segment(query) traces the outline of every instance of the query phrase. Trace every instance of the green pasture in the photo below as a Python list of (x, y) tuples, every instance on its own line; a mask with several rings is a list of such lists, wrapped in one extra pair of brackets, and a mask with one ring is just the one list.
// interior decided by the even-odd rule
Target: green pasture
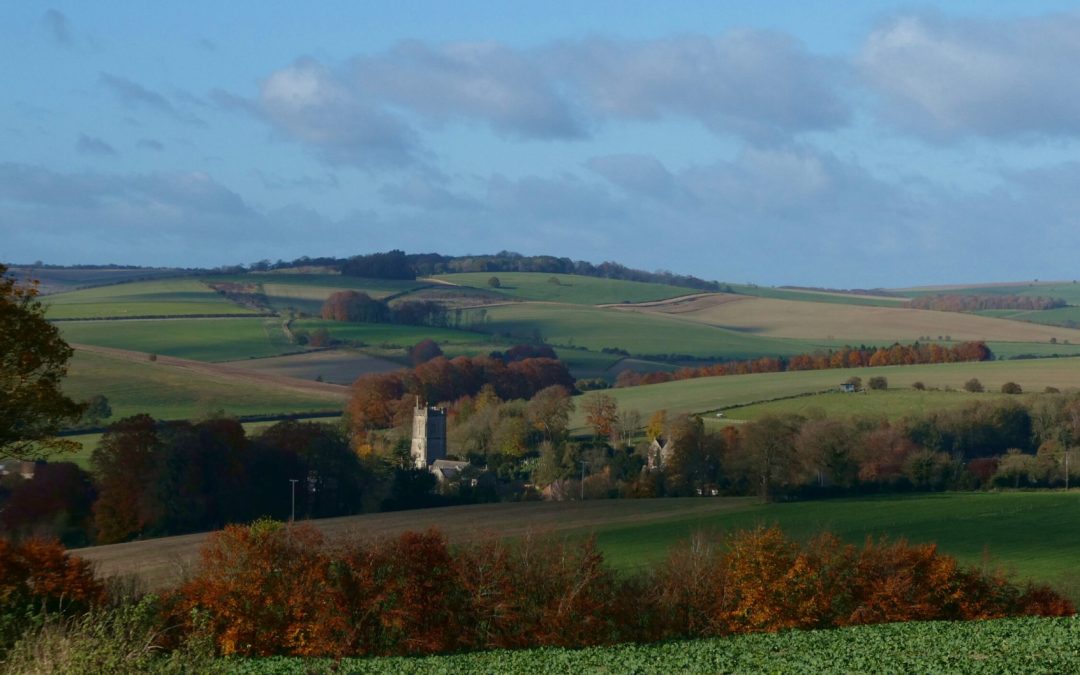
[(215, 276), (205, 279), (211, 282), (219, 281), (249, 284), (257, 284), (273, 309), (280, 311), (292, 310), (313, 315), (318, 315), (325, 300), (333, 293), (344, 290), (355, 290), (379, 299), (424, 287), (428, 282), (418, 281), (374, 279), (354, 277), (333, 274), (253, 273), (252, 274)]
[(1080, 284), (1075, 281), (1063, 281), (1043, 282), (1033, 281), (1024, 283), (1007, 284), (959, 286), (945, 289), (929, 288), (918, 288), (898, 289), (894, 292), (911, 297), (916, 297), (930, 295), (989, 295), (993, 296), (1014, 295), (1061, 298), (1071, 305), (1080, 305)]
[(729, 409), (725, 413), (724, 419), (745, 421), (752, 420), (767, 414), (797, 414), (809, 417), (845, 418), (855, 416), (867, 416), (899, 419), (908, 416), (915, 416), (965, 404), (974, 401), (981, 401), (1009, 395), (998, 393), (970, 393), (962, 390), (952, 391), (922, 391), (911, 389), (892, 389), (887, 391), (869, 391), (865, 393), (851, 394), (834, 391)]
[(399, 675), (462, 673), (555, 673), (573, 675), (592, 673), (628, 673), (654, 675), (719, 673), (823, 675), (861, 673), (904, 675), (911, 673), (1022, 673), (1030, 675), (1080, 672), (1080, 620), (1073, 618), (1034, 618), (1030, 617), (966, 622), (913, 622), (873, 625), (829, 630), (789, 631), (653, 644), (625, 644), (580, 649), (546, 648), (465, 653), (441, 656), (323, 659), (288, 657), (221, 660), (222, 669), (235, 674), (300, 675), (315, 672), (345, 672), (357, 674), (393, 673)]
[(551, 345), (582, 347), (595, 351), (608, 347), (623, 349), (637, 356), (668, 354), (683, 354), (695, 357), (719, 357), (739, 359), (767, 356), (786, 356), (813, 351), (823, 346), (821, 342), (771, 338), (719, 328), (660, 314), (648, 314), (610, 309), (564, 304), (522, 303), (486, 308), (482, 322), (473, 314), (465, 320), (477, 320), (476, 329), (524, 340), (541, 339)]
[[(501, 341), (495, 340), (489, 335), (470, 331), (447, 328), (376, 323), (356, 323), (340, 322), (318, 319), (302, 319), (291, 322), (292, 331), (303, 330), (311, 332), (324, 327), (334, 339), (353, 341), (376, 347), (397, 348), (408, 348), (425, 339), (433, 339), (446, 351), (447, 346), (499, 345)], [(485, 351), (498, 348), (492, 346)]]
[(889, 307), (900, 306), (905, 302), (905, 298), (897, 298), (866, 296), (851, 294), (833, 293), (806, 291), (769, 287), (765, 287), (749, 284), (725, 284), (725, 290), (730, 287), (730, 292), (745, 295), (767, 298), (811, 302), (820, 302), (824, 303)]
[(1049, 325), (1053, 325), (1073, 328), (1080, 325), (1080, 306), (1068, 306), (1059, 308), (1043, 310), (990, 310), (978, 313), (983, 314), (995, 313), (993, 315), (1009, 319)]
[(188, 274), (184, 270), (165, 268), (60, 268), (15, 266), (10, 268), (10, 274), (19, 279), (34, 279), (39, 281), (39, 290), (44, 294), (54, 294), (84, 288), (159, 278), (179, 277)]
[(986, 565), (1012, 572), (1019, 579), (1049, 583), (1074, 599), (1080, 599), (1080, 570), (1075, 564), (1080, 555), (1080, 492), (1042, 491), (1032, 492), (951, 493), (904, 496), (881, 496), (773, 504), (745, 503), (739, 508), (708, 515), (603, 528), (596, 532), (598, 544), (608, 561), (620, 570), (637, 570), (662, 562), (671, 546), (690, 537), (697, 530), (724, 532), (776, 524), (793, 537), (808, 538), (826, 530), (853, 544), (860, 544), (868, 537), (905, 538), (913, 543), (936, 542), (940, 550), (969, 565)]
[(166, 319), (152, 320), (69, 322), (59, 324), (64, 338), (67, 342), (131, 350), (212, 362), (234, 360), (303, 351), (301, 347), (290, 343), (282, 330), (280, 318), (247, 318)]
[[(656, 301), (701, 292), (695, 289), (655, 283), (650, 283), (561, 274), (514, 272), (495, 272), (491, 273), (463, 273), (440, 275), (434, 278), (455, 284), (483, 289), (497, 293), (510, 299), (592, 305)], [(499, 288), (489, 287), (488, 281), (493, 275), (502, 282)]]
[(1060, 342), (1056, 344), (1050, 343), (1016, 342), (987, 342), (988, 346), (998, 359), (1010, 359), (1020, 356), (1033, 356), (1041, 358), (1063, 357), (1080, 356), (1080, 344), (1068, 344)]
[(45, 300), (48, 306), (47, 315), (49, 319), (95, 318), (153, 316), (170, 316), (204, 314), (254, 314), (254, 311), (233, 303), (217, 293), (201, 282), (191, 278), (174, 278), (168, 279), (117, 284), (72, 291), (48, 296)]
[[(636, 409), (646, 417), (656, 410), (665, 409), (672, 413), (697, 413), (834, 389), (851, 376), (861, 377), (864, 383), (874, 376), (885, 376), (891, 388), (909, 388), (916, 382), (922, 382), (929, 388), (960, 390), (968, 379), (975, 377), (981, 381), (990, 397), (1006, 382), (1016, 382), (1027, 392), (1038, 392), (1050, 385), (1062, 390), (1080, 387), (1080, 358), (1064, 358), (882, 367), (770, 373), (701, 378), (652, 385), (606, 390), (606, 394), (613, 396), (622, 409)], [(571, 421), (571, 428), (584, 430), (584, 416), (579, 396), (578, 409)], [(866, 395), (852, 394), (852, 406), (871, 405), (854, 400), (874, 396), (878, 391)]]
[(70, 364), (67, 377), (63, 383), (64, 393), (77, 400), (84, 400), (96, 394), (106, 395), (112, 408), (114, 420), (140, 413), (147, 413), (159, 419), (195, 419), (220, 410), (232, 415), (249, 415), (309, 412), (339, 409), (344, 402), (335, 396), (316, 393), (300, 393), (271, 384), (262, 384), (236, 380), (225, 375), (211, 377), (184, 369), (148, 361), (143, 363), (107, 356), (77, 351)]

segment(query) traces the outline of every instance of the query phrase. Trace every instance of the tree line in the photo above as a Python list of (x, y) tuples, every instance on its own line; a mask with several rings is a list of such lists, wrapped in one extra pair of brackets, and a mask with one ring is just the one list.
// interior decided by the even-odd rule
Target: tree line
[(929, 295), (911, 299), (906, 304), (908, 308), (956, 312), (976, 312), (986, 310), (1047, 310), (1069, 306), (1065, 299), (1039, 296), (1015, 295), (972, 295), (943, 294), (939, 295)]
[(646, 373), (624, 371), (616, 378), (616, 386), (624, 387), (706, 377), (776, 372), (944, 363), (994, 360), (994, 354), (983, 341), (961, 343), (950, 347), (934, 343), (913, 343), (909, 345), (894, 344), (888, 347), (847, 346), (834, 350), (801, 354), (790, 357), (765, 357), (749, 360), (730, 361), (691, 368), (681, 368), (673, 372), (657, 371)]

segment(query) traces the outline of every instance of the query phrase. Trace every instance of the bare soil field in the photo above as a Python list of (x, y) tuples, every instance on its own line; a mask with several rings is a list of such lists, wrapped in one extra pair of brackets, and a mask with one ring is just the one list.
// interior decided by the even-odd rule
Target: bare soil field
[(974, 340), (1048, 343), (1051, 339), (1080, 343), (1080, 330), (959, 313), (901, 308), (794, 301), (727, 294), (700, 294), (695, 296), (658, 302), (618, 306), (625, 311), (669, 314), (704, 324), (763, 336), (808, 339), (848, 339), (861, 342), (915, 341), (921, 336), (948, 337), (954, 340)]
[(367, 355), (357, 351), (337, 349), (232, 362), (230, 366), (249, 372), (312, 381), (321, 376), (323, 382), (338, 385), (350, 385), (359, 377), (367, 374), (392, 372), (404, 368), (401, 364)]
[[(484, 504), (364, 515), (311, 521), (331, 541), (365, 540), (392, 536), (411, 530), (440, 529), (452, 543), (462, 543), (490, 537), (518, 537), (531, 533), (585, 534), (614, 527), (677, 521), (734, 512), (751, 507), (757, 502), (752, 498), (726, 498), (722, 499), (654, 499), (571, 502), (539, 502)], [(196, 563), (199, 549), (208, 537), (206, 533), (179, 536), (77, 549), (73, 553), (96, 564), (99, 576), (134, 575), (150, 589), (160, 589), (176, 583)], [(288, 499), (288, 486), (282, 488), (282, 499)]]

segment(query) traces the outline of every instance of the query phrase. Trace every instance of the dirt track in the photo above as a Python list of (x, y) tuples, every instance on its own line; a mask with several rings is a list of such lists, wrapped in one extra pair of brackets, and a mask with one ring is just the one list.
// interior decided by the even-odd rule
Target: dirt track
[[(422, 530), (437, 526), (453, 543), (463, 543), (491, 536), (519, 537), (531, 532), (577, 533), (584, 534), (597, 530), (648, 523), (710, 516), (714, 514), (738, 510), (754, 501), (748, 498), (668, 499), (604, 500), (580, 502), (540, 502), (485, 504), (355, 516), (311, 521), (332, 542), (393, 536), (408, 530)], [(78, 549), (72, 552), (96, 564), (99, 575), (134, 575), (151, 589), (160, 589), (176, 583), (197, 561), (199, 548), (209, 535), (201, 533)], [(281, 499), (288, 500), (288, 486), (283, 486)]]
[[(227, 378), (238, 383), (246, 382), (304, 393), (320, 395), (330, 400), (344, 402), (349, 394), (349, 387), (254, 371), (225, 363), (211, 363), (159, 355), (153, 363), (159, 366), (182, 369), (202, 375), (217, 378)], [(71, 346), (77, 350), (144, 364), (149, 362), (149, 354), (143, 352), (73, 343)]]

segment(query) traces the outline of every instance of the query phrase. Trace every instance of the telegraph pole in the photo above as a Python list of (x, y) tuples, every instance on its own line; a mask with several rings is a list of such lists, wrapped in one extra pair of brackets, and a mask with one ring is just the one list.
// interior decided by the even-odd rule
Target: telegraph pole
[(295, 490), (298, 479), (289, 479), (291, 484), (291, 513), (290, 522), (295, 522)]

